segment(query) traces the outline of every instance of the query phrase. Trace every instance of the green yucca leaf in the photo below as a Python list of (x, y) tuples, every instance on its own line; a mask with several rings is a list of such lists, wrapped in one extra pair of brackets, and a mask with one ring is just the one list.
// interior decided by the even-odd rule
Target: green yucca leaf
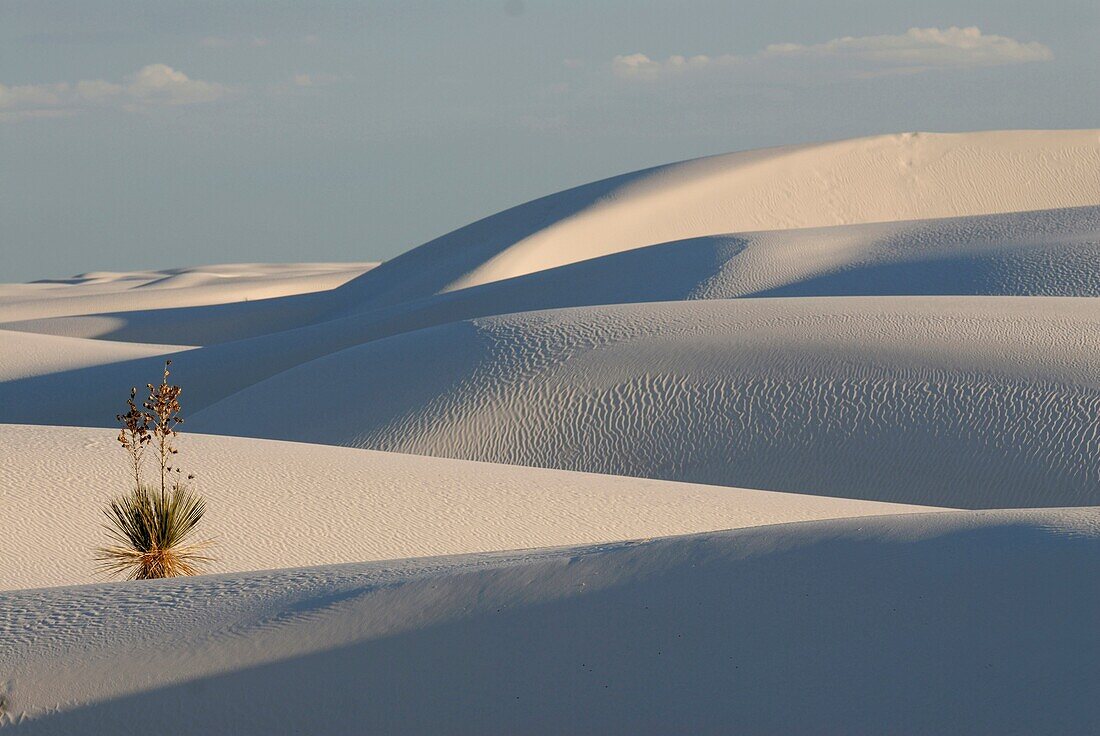
[(97, 550), (97, 559), (103, 571), (114, 574), (124, 574), (132, 580), (197, 574), (199, 564), (212, 560), (202, 553), (209, 547), (209, 541), (191, 542), (191, 537), (206, 511), (206, 500), (185, 485), (177, 484), (165, 489), (143, 486), (127, 494), (113, 498), (105, 512), (107, 530), (115, 544)]

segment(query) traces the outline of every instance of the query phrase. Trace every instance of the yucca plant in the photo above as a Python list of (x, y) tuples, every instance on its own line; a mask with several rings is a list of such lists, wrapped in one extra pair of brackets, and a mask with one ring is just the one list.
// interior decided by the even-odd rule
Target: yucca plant
[[(179, 468), (168, 464), (177, 451), (173, 444), (176, 428), (183, 420), (178, 416), (181, 388), (169, 382), (171, 360), (165, 362), (161, 384), (148, 384), (149, 396), (140, 410), (135, 403), (136, 388), (131, 389), (127, 413), (116, 416), (122, 425), (118, 440), (128, 454), (134, 485), (130, 492), (113, 498), (104, 512), (107, 519), (106, 527), (113, 543), (97, 550), (96, 557), (102, 570), (108, 574), (123, 575), (131, 579), (147, 579), (199, 574), (201, 563), (213, 561), (205, 552), (211, 544), (207, 541), (193, 541), (196, 530), (206, 511), (206, 500), (187, 485), (195, 476), (188, 474), (185, 480)], [(154, 447), (159, 465), (160, 487), (143, 484), (141, 471), (145, 447), (150, 444)]]
[(191, 542), (194, 533), (206, 510), (206, 501), (199, 495), (182, 484), (175, 484), (164, 490), (145, 485), (112, 500), (105, 512), (108, 522), (107, 528), (115, 544), (99, 549), (97, 557), (102, 569), (110, 574), (122, 575), (135, 580), (194, 575), (199, 573), (201, 564), (213, 559), (204, 554), (209, 545), (207, 541)]

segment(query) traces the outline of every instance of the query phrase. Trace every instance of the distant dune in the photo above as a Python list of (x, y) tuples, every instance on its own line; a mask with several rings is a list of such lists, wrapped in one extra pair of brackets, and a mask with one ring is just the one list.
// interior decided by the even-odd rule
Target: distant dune
[(84, 274), (67, 279), (44, 280), (27, 284), (0, 285), (0, 320), (11, 321), (61, 316), (119, 312), (124, 314), (136, 310), (164, 310), (183, 307), (245, 302), (331, 289), (365, 272), (377, 263), (318, 264), (231, 264), (160, 271), (123, 273), (105, 272)]
[(717, 234), (950, 217), (1100, 204), (1100, 133), (1093, 131), (1017, 131), (952, 134), (907, 133), (713, 156), (626, 174), (535, 200), (452, 232), (392, 260), (346, 285), (341, 291), (351, 300), (376, 306), (513, 277), (642, 246)]
[[(343, 288), (279, 298), (218, 304), (0, 322), (0, 329), (135, 342), (169, 339), (183, 345), (211, 345), (306, 326), (314, 327), (306, 341), (317, 342), (323, 332), (344, 332), (360, 342), (441, 323), (495, 314), (586, 305), (767, 296), (923, 295), (1100, 296), (1100, 206), (994, 215), (708, 236), (646, 246), (478, 286), (372, 309), (345, 297)], [(125, 295), (111, 297), (121, 303)]]

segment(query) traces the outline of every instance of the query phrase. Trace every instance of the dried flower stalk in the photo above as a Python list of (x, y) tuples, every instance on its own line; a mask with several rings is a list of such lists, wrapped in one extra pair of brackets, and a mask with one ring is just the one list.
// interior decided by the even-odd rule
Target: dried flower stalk
[(141, 472), (143, 455), (147, 445), (151, 438), (149, 427), (152, 416), (138, 408), (135, 402), (137, 388), (132, 386), (129, 398), (127, 402), (129, 409), (125, 414), (116, 415), (117, 420), (123, 425), (117, 438), (129, 455), (131, 470), (134, 478), (135, 488), (140, 488), (142, 484)]
[(181, 387), (168, 382), (170, 374), (169, 367), (172, 362), (169, 358), (165, 364), (162, 381), (159, 385), (147, 384), (150, 394), (148, 400), (144, 402), (144, 408), (151, 412), (152, 432), (156, 447), (160, 468), (160, 486), (162, 493), (167, 489), (166, 474), (171, 468), (170, 463), (172, 455), (176, 455), (178, 451), (172, 444), (172, 437), (175, 433), (175, 427), (184, 421), (177, 415), (181, 408), (178, 398), (182, 391)]

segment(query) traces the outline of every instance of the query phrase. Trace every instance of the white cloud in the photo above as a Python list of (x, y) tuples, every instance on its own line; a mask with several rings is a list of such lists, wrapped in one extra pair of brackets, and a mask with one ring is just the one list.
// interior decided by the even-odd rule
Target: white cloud
[(644, 54), (636, 53), (635, 54), (615, 56), (611, 66), (617, 75), (630, 78), (653, 78), (681, 73), (689, 70), (737, 63), (742, 58), (731, 55), (726, 55), (715, 57), (700, 55), (689, 57), (674, 54), (663, 61), (652, 59)]
[(820, 58), (825, 57), (845, 57), (883, 64), (914, 68), (994, 66), (1018, 63), (1050, 60), (1053, 56), (1049, 48), (1038, 42), (1021, 42), (1011, 38), (995, 35), (983, 35), (977, 27), (951, 27), (946, 29), (928, 28), (911, 28), (905, 34), (839, 38), (817, 45), (777, 44), (766, 47), (763, 54), (775, 56)]
[(768, 45), (761, 51), (751, 55), (685, 56), (676, 55), (658, 61), (640, 53), (616, 56), (612, 62), (612, 70), (622, 78), (653, 79), (678, 75), (689, 71), (742, 66), (757, 68), (786, 61), (842, 64), (847, 71), (860, 76), (920, 72), (935, 69), (996, 66), (1049, 60), (1054, 56), (1049, 48), (1039, 42), (1023, 42), (1003, 36), (983, 34), (977, 27), (958, 28), (953, 26), (946, 29), (930, 28), (912, 28), (903, 34), (837, 38), (818, 44), (781, 43)]
[(59, 105), (62, 97), (68, 90), (68, 84), (52, 84), (48, 85), (0, 86), (0, 110), (13, 109), (45, 108)]
[(164, 64), (153, 64), (144, 67), (129, 78), (129, 84), (124, 88), (129, 104), (133, 106), (184, 105), (214, 101), (228, 94), (228, 88), (221, 84), (190, 79), (187, 75)]
[(114, 107), (130, 111), (140, 111), (160, 107), (185, 105), (208, 102), (224, 97), (231, 92), (225, 85), (192, 79), (185, 74), (164, 64), (150, 64), (118, 83), (101, 80), (84, 80), (73, 83), (64, 82), (47, 84), (12, 86), (0, 85), (0, 120), (10, 120), (23, 118), (68, 115), (88, 109)]

